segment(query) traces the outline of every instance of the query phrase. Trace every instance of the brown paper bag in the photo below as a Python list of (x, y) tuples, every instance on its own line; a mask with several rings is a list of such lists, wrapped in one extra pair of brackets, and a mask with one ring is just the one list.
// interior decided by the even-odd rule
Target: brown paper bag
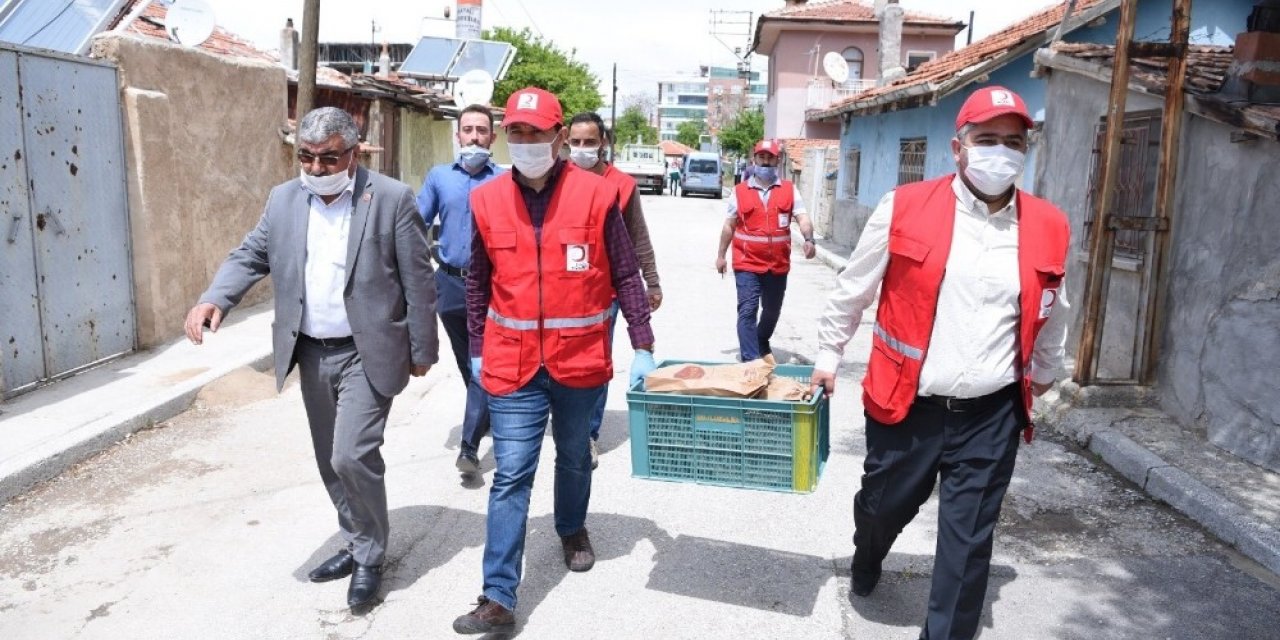
[(774, 367), (772, 363), (764, 360), (757, 360), (744, 363), (720, 365), (679, 364), (656, 369), (645, 377), (645, 392), (723, 397), (751, 398), (761, 393), (767, 386)]
[(777, 401), (804, 402), (811, 398), (808, 385), (793, 379), (773, 376), (766, 389), (762, 399)]

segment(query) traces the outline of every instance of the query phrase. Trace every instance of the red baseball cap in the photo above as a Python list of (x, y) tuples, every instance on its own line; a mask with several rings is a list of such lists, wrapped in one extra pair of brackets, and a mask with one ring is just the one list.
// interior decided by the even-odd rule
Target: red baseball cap
[(507, 102), (502, 127), (508, 127), (520, 123), (528, 124), (540, 130), (548, 130), (563, 122), (562, 107), (554, 94), (536, 87), (526, 87), (510, 94)]
[(957, 131), (967, 124), (980, 124), (1002, 115), (1011, 114), (1019, 116), (1030, 130), (1035, 125), (1022, 98), (1009, 89), (998, 86), (989, 86), (976, 91), (963, 103), (956, 120)]
[(754, 147), (753, 154), (754, 155), (761, 152), (766, 152), (775, 156), (779, 156), (781, 152), (781, 144), (775, 139), (767, 139), (759, 141)]

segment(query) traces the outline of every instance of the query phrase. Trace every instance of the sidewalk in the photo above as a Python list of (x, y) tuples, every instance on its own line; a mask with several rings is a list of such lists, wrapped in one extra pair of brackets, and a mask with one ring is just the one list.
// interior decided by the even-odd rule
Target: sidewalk
[(270, 368), (272, 353), (270, 325), (274, 316), (269, 303), (234, 311), (215, 339), (197, 347), (184, 338), (155, 349), (135, 353), (90, 370), (33, 390), (0, 405), (0, 438), (5, 444), (0, 454), (0, 505), (137, 432), (185, 411), (203, 387), (237, 369), (248, 366), (261, 370)]
[[(1148, 389), (1084, 388), (1067, 380), (1037, 402), (1038, 426), (1059, 433), (1100, 457), (1108, 465), (1150, 495), (1203, 525), (1208, 531), (1273, 572), (1280, 574), (1280, 474), (1241, 460), (1211, 444), (1203, 430), (1185, 428), (1157, 409)], [(838, 272), (853, 249), (818, 238), (817, 258)]]

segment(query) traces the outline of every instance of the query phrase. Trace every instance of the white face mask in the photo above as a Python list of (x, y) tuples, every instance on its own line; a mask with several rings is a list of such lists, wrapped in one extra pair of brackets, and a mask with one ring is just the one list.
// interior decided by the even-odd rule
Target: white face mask
[(353, 181), (353, 177), (350, 173), (350, 165), (348, 168), (340, 172), (323, 176), (312, 176), (302, 169), (300, 177), (302, 182), (309, 190), (318, 195), (325, 196), (331, 196), (339, 194)]
[(475, 170), (485, 165), (489, 160), (491, 156), (490, 150), (476, 145), (470, 145), (460, 149), (458, 153), (458, 162), (466, 168), (470, 170)]
[(967, 165), (964, 173), (974, 188), (984, 195), (990, 197), (995, 197), (1005, 194), (1014, 184), (1023, 171), (1025, 164), (1025, 154), (1003, 145), (965, 147), (967, 154)]
[(570, 159), (578, 166), (583, 169), (590, 170), (594, 168), (600, 161), (599, 152), (601, 147), (576, 147), (571, 149), (570, 154)]
[(509, 150), (513, 165), (523, 176), (536, 179), (546, 175), (554, 165), (555, 159), (555, 153), (551, 142), (546, 143), (508, 144)]

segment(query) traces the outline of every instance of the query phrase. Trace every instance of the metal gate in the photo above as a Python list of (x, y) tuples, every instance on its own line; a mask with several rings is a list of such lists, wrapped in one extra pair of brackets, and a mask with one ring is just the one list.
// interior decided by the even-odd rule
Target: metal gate
[(0, 246), (0, 394), (6, 397), (44, 380), (63, 375), (135, 348), (135, 328), (121, 115), (115, 67), (81, 58), (0, 46), (0, 210), (3, 236)]

